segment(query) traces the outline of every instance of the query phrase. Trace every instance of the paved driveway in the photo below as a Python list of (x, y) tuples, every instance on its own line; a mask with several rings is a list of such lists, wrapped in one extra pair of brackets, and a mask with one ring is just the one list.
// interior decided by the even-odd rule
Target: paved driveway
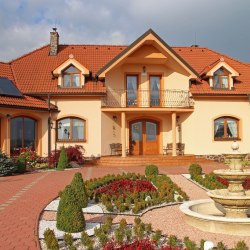
[[(129, 172), (144, 173), (144, 168), (134, 168), (130, 167), (114, 168), (96, 167), (92, 166), (79, 169), (60, 171), (54, 171), (13, 176), (5, 177), (0, 177), (0, 250), (17, 249), (23, 250), (30, 249), (39, 249), (37, 238), (37, 223), (40, 213), (47, 204), (57, 196), (59, 191), (63, 189), (66, 185), (70, 183), (75, 172), (81, 172), (84, 179), (99, 177), (111, 173), (117, 174), (124, 172)], [(166, 168), (162, 167), (160, 171), (171, 174), (187, 173), (188, 167), (170, 167)], [(208, 166), (203, 166), (207, 173), (208, 172), (219, 167), (217, 164), (212, 164)]]

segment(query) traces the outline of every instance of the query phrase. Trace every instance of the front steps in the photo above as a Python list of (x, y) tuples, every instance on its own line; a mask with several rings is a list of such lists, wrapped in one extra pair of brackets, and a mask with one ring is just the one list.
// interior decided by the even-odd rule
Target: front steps
[(210, 163), (213, 161), (202, 158), (198, 158), (197, 159), (195, 155), (191, 155), (175, 156), (176, 157), (165, 155), (151, 155), (147, 156), (129, 156), (122, 158), (124, 157), (118, 156), (104, 156), (100, 158), (101, 159), (97, 161), (98, 166), (102, 167), (120, 167), (124, 166), (129, 167), (137, 167), (139, 166), (144, 167), (148, 165), (153, 164), (159, 166), (187, 166), (193, 163)]

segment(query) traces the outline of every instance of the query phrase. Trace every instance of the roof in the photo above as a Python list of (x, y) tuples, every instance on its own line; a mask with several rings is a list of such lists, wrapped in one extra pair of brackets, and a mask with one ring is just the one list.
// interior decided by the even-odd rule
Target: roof
[(24, 93), (40, 93), (44, 92), (57, 93), (105, 93), (106, 89), (101, 82), (97, 82), (92, 80), (87, 80), (83, 88), (67, 89), (58, 87), (57, 79), (53, 79), (51, 72), (68, 59), (69, 55), (73, 55), (75, 60), (91, 71), (93, 76), (95, 76), (98, 70), (104, 66), (109, 61), (126, 48), (126, 46), (102, 45), (59, 45), (59, 50), (57, 56), (49, 56), (50, 47), (47, 45), (15, 60), (11, 61), (11, 66), (15, 74), (16, 81), (18, 82), (19, 89)]
[[(191, 85), (190, 90), (194, 95), (235, 95), (250, 94), (250, 64), (239, 61), (230, 57), (207, 48), (197, 47), (171, 47), (167, 44), (156, 34), (150, 29), (129, 46), (119, 45), (59, 45), (58, 55), (54, 56), (49, 56), (50, 45), (46, 45), (8, 63), (0, 63), (0, 76), (5, 76), (14, 82), (22, 93), (33, 95), (45, 93), (60, 94), (69, 94), (98, 95), (107, 93), (103, 81), (97, 81), (92, 77), (87, 77), (85, 84), (82, 88), (72, 88), (68, 89), (58, 87), (58, 80), (52, 76), (51, 72), (71, 57), (72, 57), (89, 70), (93, 76), (100, 73), (116, 60), (128, 51), (136, 42), (149, 33), (151, 33), (155, 36), (175, 55), (191, 70), (197, 75), (197, 81)], [(239, 76), (235, 78), (234, 90), (217, 90), (211, 89), (206, 79), (202, 79), (201, 75), (213, 67), (223, 57), (224, 61), (239, 73)]]
[[(44, 100), (37, 98), (24, 95), (20, 97), (1, 96), (0, 94), (0, 106), (3, 107), (10, 108), (14, 108), (34, 110), (40, 110), (44, 111), (48, 110), (48, 103)], [(10, 79), (15, 85), (15, 81), (12, 69), (11, 70), (11, 65), (7, 63), (1, 63), (0, 61), (0, 77), (4, 77)], [(57, 108), (55, 105), (51, 104), (51, 110), (56, 112)]]
[(232, 90), (211, 89), (208, 82), (205, 80), (200, 80), (200, 83), (192, 84), (190, 90), (194, 95), (200, 95), (198, 94), (204, 95), (208, 94), (209, 95), (235, 95), (250, 94), (250, 63), (245, 63), (215, 51), (207, 48), (197, 47), (173, 47), (174, 50), (182, 57), (201, 75), (206, 71), (208, 67), (212, 67), (223, 57), (224, 61), (239, 73), (239, 75), (236, 79), (234, 85), (234, 89)]
[[(29, 96), (25, 96), (18, 98), (19, 97), (14, 97), (0, 96), (0, 106), (2, 107), (13, 108), (24, 109), (35, 110), (48, 111), (48, 103), (45, 101), (41, 99)], [(57, 109), (56, 105), (50, 104), (50, 108), (52, 111), (56, 111)]]

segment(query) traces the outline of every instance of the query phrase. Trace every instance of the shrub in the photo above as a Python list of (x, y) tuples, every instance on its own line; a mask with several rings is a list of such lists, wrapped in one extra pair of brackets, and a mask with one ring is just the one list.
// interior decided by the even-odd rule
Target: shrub
[(89, 250), (95, 249), (94, 248), (94, 242), (88, 235), (84, 230), (81, 235), (81, 241), (83, 245), (84, 246)]
[(244, 241), (243, 240), (238, 242), (237, 242), (236, 246), (232, 249), (234, 250), (248, 250), (249, 249)]
[(76, 197), (76, 195), (74, 190), (69, 184), (62, 193), (58, 208), (57, 217), (57, 228), (63, 231), (72, 233), (75, 232), (80, 232), (84, 230), (85, 228), (85, 220), (82, 212), (82, 208), (79, 206), (78, 202), (75, 197)]
[(64, 236), (64, 240), (66, 245), (69, 247), (73, 245), (73, 238), (71, 234), (67, 233), (65, 233)]
[(16, 166), (14, 164), (13, 160), (11, 158), (7, 157), (7, 155), (1, 152), (0, 153), (0, 176), (6, 176), (10, 175), (16, 171)]
[(68, 167), (69, 163), (68, 165), (68, 160), (66, 152), (64, 147), (64, 145), (61, 149), (60, 155), (57, 168), (59, 170), (63, 170)]
[(58, 242), (55, 236), (54, 231), (48, 228), (48, 229), (45, 230), (44, 235), (44, 240), (48, 249), (49, 250), (59, 250), (59, 247)]
[(167, 241), (168, 246), (173, 247), (177, 247), (178, 241), (177, 237), (174, 235), (170, 235), (168, 239), (168, 243)]
[[(70, 146), (66, 148), (65, 149), (67, 154), (68, 160), (69, 162), (74, 161), (75, 161), (79, 164), (82, 164), (84, 161), (84, 157), (85, 149), (80, 145), (76, 145), (74, 146)], [(55, 161), (58, 162), (61, 150), (60, 148), (59, 150), (58, 150), (51, 152), (50, 156), (49, 157), (49, 165), (53, 165)]]
[(161, 230), (156, 230), (154, 234), (152, 236), (152, 240), (155, 241), (156, 245), (158, 245), (161, 238), (162, 232)]
[(18, 159), (22, 160), (27, 167), (30, 168), (34, 167), (36, 165), (38, 158), (38, 157), (36, 153), (33, 149), (34, 148), (30, 147), (28, 148), (22, 148), (19, 152), (19, 154)]
[(16, 168), (16, 173), (22, 173), (26, 172), (26, 162), (24, 158), (18, 157), (17, 162), (16, 160), (16, 164), (17, 170)]
[(217, 243), (217, 250), (226, 250), (227, 249), (225, 244), (224, 243), (220, 241), (220, 242)]
[(203, 174), (202, 173), (202, 167), (198, 164), (194, 163), (192, 164), (191, 164), (189, 168), (189, 172), (191, 176), (192, 179), (192, 176), (199, 175)]
[(183, 241), (187, 250), (198, 250), (198, 248), (194, 241), (190, 240), (189, 237), (184, 237), (184, 240)]
[(87, 207), (88, 203), (88, 198), (84, 182), (81, 173), (77, 172), (78, 173), (75, 173), (74, 177), (71, 183), (71, 187), (74, 189), (76, 197), (75, 197), (79, 204), (83, 209), (83, 207)]
[(147, 176), (154, 175), (158, 175), (159, 173), (158, 167), (154, 165), (148, 165), (147, 167), (146, 165), (145, 172), (146, 177)]

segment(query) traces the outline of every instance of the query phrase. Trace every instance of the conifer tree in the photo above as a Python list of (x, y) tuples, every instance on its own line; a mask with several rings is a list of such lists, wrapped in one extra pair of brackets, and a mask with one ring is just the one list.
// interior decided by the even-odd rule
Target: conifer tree
[(58, 229), (63, 231), (72, 233), (76, 232), (80, 232), (84, 230), (85, 228), (85, 221), (82, 209), (79, 205), (77, 200), (75, 196), (75, 192), (73, 188), (69, 185), (68, 185), (62, 193), (58, 208), (57, 215), (57, 227)]
[(68, 164), (68, 159), (66, 151), (64, 145), (61, 149), (61, 150), (58, 163), (57, 169), (59, 170), (63, 170), (68, 167), (69, 163)]
[(74, 177), (71, 183), (71, 185), (75, 192), (76, 198), (79, 204), (82, 208), (87, 207), (88, 203), (88, 198), (85, 185), (83, 180), (82, 175), (82, 174), (78, 172), (76, 173), (75, 173)]

